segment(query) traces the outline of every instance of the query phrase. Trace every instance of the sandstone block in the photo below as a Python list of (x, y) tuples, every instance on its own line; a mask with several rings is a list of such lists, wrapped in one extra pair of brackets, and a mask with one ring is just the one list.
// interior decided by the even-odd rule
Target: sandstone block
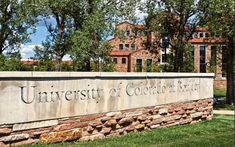
[(158, 124), (156, 125), (151, 125), (150, 128), (152, 129), (159, 128), (161, 126)]
[(175, 114), (177, 114), (181, 115), (185, 114), (185, 110), (182, 109)]
[(96, 120), (98, 121), (94, 121), (89, 124), (90, 126), (94, 127), (99, 126), (103, 124), (100, 120)]
[(40, 135), (40, 142), (45, 143), (53, 143), (57, 142), (70, 141), (78, 139), (82, 136), (82, 132), (81, 129), (74, 129), (72, 130), (63, 131), (57, 132), (52, 132), (45, 134)]
[(123, 114), (119, 111), (115, 112), (110, 112), (106, 113), (107, 118), (108, 117), (111, 117), (116, 116), (121, 114)]
[(198, 112), (191, 114), (192, 119), (193, 118), (197, 118), (202, 116), (204, 114), (201, 112)]
[(79, 122), (75, 121), (77, 122), (66, 124), (61, 124), (54, 127), (54, 130), (57, 131), (70, 130), (70, 129), (81, 128), (89, 126), (88, 125), (88, 123), (86, 122)]
[(146, 115), (140, 115), (142, 116), (138, 116), (137, 119), (137, 120), (142, 121), (146, 120), (147, 119)]
[(84, 136), (79, 139), (81, 141), (87, 141), (91, 140), (92, 141), (96, 139), (103, 139), (105, 137), (104, 134), (98, 133), (100, 134), (97, 134), (89, 136)]
[(112, 120), (106, 121), (104, 124), (104, 126), (108, 127), (113, 126), (117, 124), (117, 121), (113, 119)]
[(12, 130), (11, 128), (0, 128), (0, 136), (9, 134), (13, 131)]
[(0, 142), (0, 147), (8, 147), (10, 146), (2, 142)]
[(166, 115), (168, 112), (169, 111), (165, 108), (161, 108), (163, 109), (159, 109), (159, 114), (162, 115)]
[(102, 128), (101, 133), (104, 134), (109, 134), (111, 130), (110, 126), (109, 128)]
[(129, 124), (133, 122), (135, 120), (133, 118), (129, 117), (127, 118), (123, 118), (117, 123), (121, 125), (125, 124)]
[(132, 117), (142, 115), (144, 113), (141, 111), (132, 111), (134, 112), (130, 112), (126, 113), (126, 117)]
[(12, 142), (11, 146), (18, 146), (27, 145), (39, 142), (39, 139), (27, 139), (29, 140), (24, 140), (19, 142), (13, 143)]
[(29, 134), (15, 134), (17, 135), (13, 135), (2, 137), (0, 139), (0, 143), (1, 141), (4, 142), (9, 142), (21, 140), (30, 138), (29, 137)]
[(104, 117), (100, 118), (101, 123), (102, 122), (105, 122), (111, 119), (111, 117)]
[(99, 114), (89, 115), (81, 116), (80, 119), (81, 122), (87, 121), (91, 121), (104, 116), (105, 115), (101, 113)]
[(95, 129), (93, 127), (89, 126), (88, 126), (86, 130), (88, 131), (86, 132), (91, 132)]
[(139, 130), (144, 129), (145, 125), (143, 124), (139, 124), (135, 126), (135, 129)]
[(156, 115), (146, 116), (148, 117), (146, 118), (151, 120), (156, 119), (163, 118), (163, 116), (158, 114)]
[(32, 129), (38, 128), (47, 127), (58, 125), (58, 120), (45, 120), (47, 121), (42, 121), (34, 122), (24, 123), (14, 124), (13, 127), (13, 131), (27, 130)]
[(125, 131), (130, 132), (135, 130), (135, 127), (131, 125), (129, 127), (128, 125), (125, 129)]

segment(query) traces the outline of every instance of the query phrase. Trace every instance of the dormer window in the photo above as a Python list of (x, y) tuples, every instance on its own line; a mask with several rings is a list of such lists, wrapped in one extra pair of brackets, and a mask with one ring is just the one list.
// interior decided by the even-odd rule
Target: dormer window
[(194, 33), (193, 36), (193, 38), (198, 38), (198, 34), (196, 33)]
[(204, 34), (201, 32), (200, 31), (199, 36), (200, 38), (204, 38)]
[(126, 37), (129, 37), (130, 35), (130, 30), (127, 30), (126, 33)]
[(125, 50), (129, 50), (129, 44), (125, 44)]
[(131, 50), (135, 50), (135, 44), (131, 44)]
[(123, 50), (123, 44), (119, 44), (119, 50)]

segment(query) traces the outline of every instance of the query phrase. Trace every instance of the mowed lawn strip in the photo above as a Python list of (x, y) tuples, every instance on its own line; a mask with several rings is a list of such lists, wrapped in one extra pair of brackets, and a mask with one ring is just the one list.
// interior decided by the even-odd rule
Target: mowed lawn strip
[(104, 139), (87, 142), (68, 142), (46, 145), (39, 144), (29, 145), (36, 147), (56, 147), (61, 146), (76, 147), (78, 146), (95, 147), (99, 146), (104, 147), (143, 147), (141, 146), (152, 147), (158, 146), (162, 147), (175, 146), (183, 147), (181, 146), (196, 147), (201, 146), (226, 147), (230, 147), (234, 146), (234, 116), (220, 115), (215, 115), (212, 121), (205, 121), (198, 123), (189, 125), (175, 126), (167, 128), (156, 129), (149, 131), (128, 134), (117, 137), (113, 137)]

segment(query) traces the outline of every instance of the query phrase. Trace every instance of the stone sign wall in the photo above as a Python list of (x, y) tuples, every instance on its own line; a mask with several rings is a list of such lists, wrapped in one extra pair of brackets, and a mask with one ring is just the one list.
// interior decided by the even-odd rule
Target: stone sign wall
[[(79, 120), (85, 116), (96, 115), (95, 119), (88, 120), (84, 121), (89, 124), (93, 121), (100, 121), (97, 116), (105, 115), (111, 112), (120, 112), (121, 114), (119, 120), (115, 118), (115, 125), (122, 119), (131, 119), (128, 126), (134, 123), (136, 118), (129, 116), (126, 118), (126, 113), (122, 113), (130, 110), (134, 111), (138, 110), (134, 116), (142, 116), (143, 110), (151, 108), (156, 114), (165, 118), (165, 113), (167, 117), (172, 116), (167, 108), (173, 104), (186, 104), (185, 109), (177, 116), (173, 116), (185, 121), (182, 116), (186, 114), (185, 119), (188, 119), (186, 112), (188, 104), (203, 101), (207, 105), (199, 104), (203, 106), (200, 111), (196, 110), (189, 113), (191, 121), (193, 121), (191, 114), (202, 116), (206, 119), (211, 117), (211, 99), (213, 96), (213, 74), (191, 73), (87, 73), (65, 72), (0, 72), (0, 143), (6, 144), (11, 142), (12, 138), (8, 140), (5, 138), (14, 135), (17, 131), (22, 137), (22, 131), (27, 130), (34, 130), (40, 128), (45, 128), (59, 125), (61, 120), (68, 119), (73, 123), (68, 125), (75, 126), (65, 130), (70, 132), (78, 129), (79, 138), (90, 136), (88, 129), (96, 128), (98, 125), (91, 126), (85, 125), (84, 131), (81, 123), (77, 126), (73, 125), (83, 121)], [(139, 127), (155, 128), (149, 123), (157, 119), (151, 119), (149, 115), (147, 123), (140, 125), (142, 121), (138, 121)], [(105, 122), (110, 120), (114, 121), (109, 115), (106, 121), (101, 121), (102, 128), (95, 131), (104, 135), (106, 134), (101, 132), (103, 127)], [(39, 133), (38, 137), (46, 143), (55, 141), (45, 141), (46, 136), (50, 134)], [(1, 129), (8, 129), (10, 130), (5, 137), (1, 137)], [(20, 139), (26, 142), (30, 140), (30, 134), (27, 135)], [(167, 107), (161, 110), (167, 112), (157, 114), (161, 107)], [(108, 127), (109, 134), (113, 128)], [(83, 135), (85, 130), (89, 135)], [(175, 112), (175, 107), (171, 112)], [(73, 118), (78, 118), (72, 122)], [(53, 129), (48, 131), (52, 133)], [(157, 125), (161, 126), (158, 122)], [(209, 105), (210, 109), (207, 109)]]

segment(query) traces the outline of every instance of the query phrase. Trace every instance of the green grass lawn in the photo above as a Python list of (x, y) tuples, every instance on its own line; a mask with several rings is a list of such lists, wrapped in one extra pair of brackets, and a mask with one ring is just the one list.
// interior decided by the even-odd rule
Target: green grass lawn
[(233, 147), (235, 142), (234, 141), (234, 116), (220, 115), (215, 115), (212, 121), (205, 121), (198, 123), (189, 125), (177, 126), (167, 128), (155, 129), (151, 131), (140, 132), (136, 133), (131, 133), (126, 135), (99, 140), (87, 142), (79, 142), (61, 143), (48, 145), (44, 145), (36, 144), (30, 146), (39, 147), (63, 147), (61, 146), (76, 147), (82, 146), (89, 147), (143, 147), (141, 146), (148, 147), (154, 147), (158, 146), (163, 147), (176, 146), (183, 147), (181, 146), (196, 147)]
[(214, 109), (217, 110), (234, 110), (234, 106), (233, 105), (225, 104), (226, 93), (226, 89), (214, 89), (214, 97), (218, 98), (221, 102), (222, 100), (222, 103), (217, 105), (214, 105)]
[(224, 99), (226, 96), (226, 89), (214, 89), (214, 97), (221, 99)]

